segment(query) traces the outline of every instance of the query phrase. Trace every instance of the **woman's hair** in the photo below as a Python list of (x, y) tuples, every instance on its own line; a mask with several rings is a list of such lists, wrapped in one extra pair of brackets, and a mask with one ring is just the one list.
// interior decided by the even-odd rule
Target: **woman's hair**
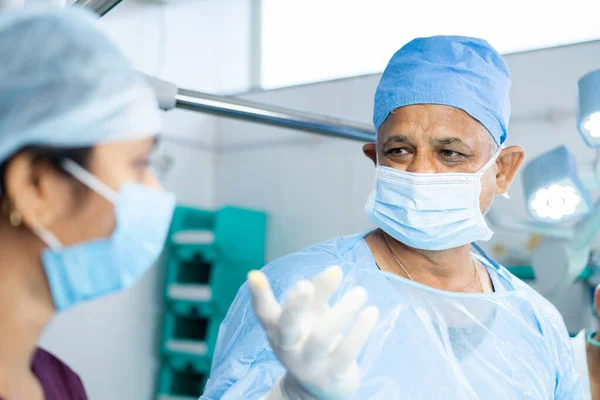
[[(72, 177), (61, 167), (61, 162), (66, 159), (70, 159), (87, 169), (91, 156), (93, 147), (88, 147), (66, 148), (46, 146), (28, 146), (16, 152), (13, 156), (22, 153), (29, 153), (32, 158), (32, 163), (37, 164), (42, 163), (46, 163), (51, 166), (57, 171), (69, 177)], [(0, 165), (0, 198), (2, 197), (5, 185), (5, 178), (6, 168), (12, 157)]]

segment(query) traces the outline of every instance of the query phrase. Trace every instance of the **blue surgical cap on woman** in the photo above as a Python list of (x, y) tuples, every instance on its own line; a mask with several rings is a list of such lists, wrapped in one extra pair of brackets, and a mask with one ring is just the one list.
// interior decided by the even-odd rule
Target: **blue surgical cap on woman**
[(396, 52), (386, 67), (375, 94), (373, 122), (377, 131), (393, 110), (404, 106), (418, 104), (435, 104), (451, 106), (463, 110), (482, 124), (490, 133), (497, 145), (505, 143), (510, 112), (509, 92), (510, 84), (510, 76), (507, 65), (499, 53), (484, 40), (466, 37), (452, 36), (436, 36), (413, 40)]
[(0, 17), (0, 162), (4, 162), (19, 149), (34, 145), (61, 147), (86, 147), (105, 142), (119, 141), (155, 135), (161, 127), (161, 118), (154, 93), (142, 76), (134, 70), (126, 58), (97, 26), (97, 18), (90, 13), (80, 9), (34, 8), (3, 12)]

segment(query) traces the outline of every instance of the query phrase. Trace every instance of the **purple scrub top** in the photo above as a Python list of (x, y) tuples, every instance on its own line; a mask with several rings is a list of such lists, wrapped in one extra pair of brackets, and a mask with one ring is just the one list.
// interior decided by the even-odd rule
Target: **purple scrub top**
[[(32, 362), (32, 370), (39, 380), (43, 389), (45, 400), (88, 400), (81, 380), (78, 375), (74, 372), (65, 364), (53, 355), (42, 349), (37, 349)], [(0, 400), (4, 400), (1, 396)]]

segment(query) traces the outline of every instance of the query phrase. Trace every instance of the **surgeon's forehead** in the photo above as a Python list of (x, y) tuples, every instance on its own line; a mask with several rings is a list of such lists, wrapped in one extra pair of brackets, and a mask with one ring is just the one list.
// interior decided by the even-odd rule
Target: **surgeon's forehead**
[(453, 107), (442, 105), (422, 104), (424, 105), (413, 105), (401, 107), (393, 111), (379, 129), (378, 136), (379, 143), (384, 144), (407, 141), (416, 142), (433, 142), (440, 145), (463, 144), (475, 149), (482, 147), (489, 148), (492, 139), (490, 134), (484, 126), (478, 121), (462, 110)]

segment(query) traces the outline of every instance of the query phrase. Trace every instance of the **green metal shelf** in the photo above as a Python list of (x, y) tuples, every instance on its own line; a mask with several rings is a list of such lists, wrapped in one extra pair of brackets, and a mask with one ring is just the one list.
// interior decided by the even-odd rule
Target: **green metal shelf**
[(162, 400), (198, 398), (201, 394), (210, 372), (211, 363), (220, 325), (240, 286), (245, 282), (248, 271), (261, 268), (264, 264), (266, 217), (265, 213), (232, 207), (225, 207), (216, 211), (201, 210), (185, 206), (178, 206), (175, 211), (166, 248), (166, 271), (164, 296), (166, 305), (163, 320), (161, 348), (161, 365), (156, 398)]

